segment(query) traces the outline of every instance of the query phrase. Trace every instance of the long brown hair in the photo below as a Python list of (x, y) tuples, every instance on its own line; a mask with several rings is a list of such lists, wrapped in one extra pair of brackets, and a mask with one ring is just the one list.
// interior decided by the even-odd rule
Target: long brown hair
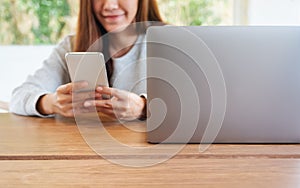
[[(74, 42), (74, 47), (73, 51), (80, 52), (84, 52), (88, 50), (99, 38), (107, 33), (101, 23), (97, 19), (93, 10), (93, 0), (80, 0), (80, 9), (78, 19), (76, 36)], [(138, 0), (138, 8), (136, 16), (136, 22), (144, 22), (148, 21), (159, 22), (163, 23), (158, 7), (156, 0)], [(106, 59), (106, 67), (109, 80), (112, 74), (113, 70), (112, 62), (110, 59)], [(101, 46), (107, 46), (108, 41), (104, 39), (101, 44), (98, 50), (104, 53), (104, 56), (109, 57), (108, 50), (107, 48), (102, 48)]]

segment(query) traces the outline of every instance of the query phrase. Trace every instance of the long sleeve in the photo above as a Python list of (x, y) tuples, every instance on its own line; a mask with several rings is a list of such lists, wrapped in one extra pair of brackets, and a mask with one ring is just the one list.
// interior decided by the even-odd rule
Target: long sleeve
[(71, 51), (71, 44), (72, 36), (68, 36), (58, 45), (54, 49), (48, 59), (43, 62), (43, 66), (39, 69), (32, 75), (28, 76), (25, 82), (20, 86), (13, 90), (11, 99), (10, 104), (10, 112), (15, 113), (21, 115), (45, 117), (37, 111), (36, 106), (37, 102), (41, 96), (46, 94), (55, 92), (58, 86), (65, 84), (70, 82), (68, 71), (65, 60), (65, 53)]

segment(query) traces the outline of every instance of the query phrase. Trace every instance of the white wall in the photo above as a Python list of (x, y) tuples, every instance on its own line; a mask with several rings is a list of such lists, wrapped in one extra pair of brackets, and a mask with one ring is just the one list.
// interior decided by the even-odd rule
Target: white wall
[(248, 16), (247, 14), (248, 20), (248, 25), (300, 25), (300, 0), (248, 0)]
[(54, 46), (0, 46), (0, 83), (1, 89), (0, 96), (0, 100), (9, 102), (12, 90), (19, 85), (26, 79), (27, 75), (31, 74), (41, 66), (43, 62), (43, 60), (47, 58), (50, 54)]

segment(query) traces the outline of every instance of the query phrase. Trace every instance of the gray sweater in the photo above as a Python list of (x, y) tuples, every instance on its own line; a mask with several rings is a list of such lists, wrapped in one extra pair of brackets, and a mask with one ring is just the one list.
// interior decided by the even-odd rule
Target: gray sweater
[[(13, 91), (10, 103), (10, 111), (19, 115), (36, 116), (45, 117), (37, 111), (36, 106), (38, 99), (43, 95), (55, 92), (59, 86), (70, 82), (70, 79), (67, 66), (65, 59), (65, 54), (72, 51), (71, 44), (72, 38), (75, 36), (67, 36), (64, 40), (55, 47), (49, 58), (44, 61), (42, 68), (38, 69), (34, 74), (29, 76), (24, 83)], [(111, 79), (112, 87), (129, 91), (130, 91), (139, 95), (146, 93), (146, 50), (145, 35), (140, 35), (132, 49), (125, 55), (119, 58), (113, 59), (114, 67), (114, 71)]]

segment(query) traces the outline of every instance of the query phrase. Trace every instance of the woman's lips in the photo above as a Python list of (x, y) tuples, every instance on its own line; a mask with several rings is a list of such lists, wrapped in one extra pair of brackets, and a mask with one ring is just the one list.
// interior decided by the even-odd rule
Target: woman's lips
[(113, 22), (117, 21), (123, 17), (124, 15), (125, 14), (120, 14), (118, 15), (107, 15), (103, 16), (105, 20), (107, 20), (109, 22)]

